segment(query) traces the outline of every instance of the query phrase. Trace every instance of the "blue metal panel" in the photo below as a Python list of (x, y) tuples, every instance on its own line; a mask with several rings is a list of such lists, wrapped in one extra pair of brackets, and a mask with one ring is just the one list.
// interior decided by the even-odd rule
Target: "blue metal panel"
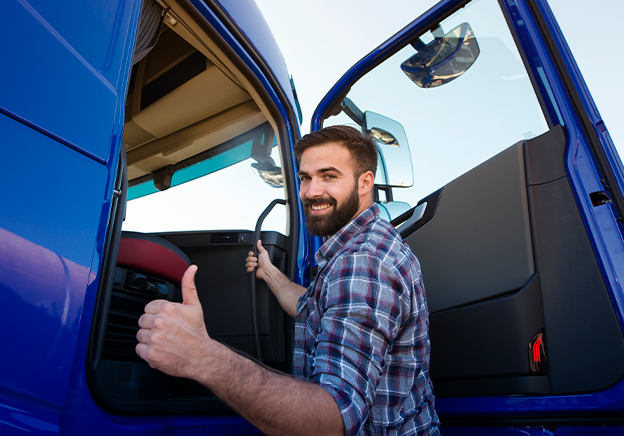
[[(79, 332), (89, 329), (106, 233), (120, 144), (125, 95), (140, 1), (103, 2), (100, 9), (82, 3), (28, 2), (24, 0), (10, 0), (4, 10), (11, 18), (1, 30), (6, 66), (0, 73), (3, 85), (0, 95), (0, 130), (3, 134), (4, 177), (6, 188), (0, 195), (3, 211), (0, 215), (0, 327), (4, 333), (0, 339), (0, 433), (58, 434), (60, 417), (75, 361), (84, 369), (85, 354), (74, 356)], [(85, 301), (90, 302), (91, 315), (84, 317)]]
[(575, 83), (575, 87), (578, 92), (583, 103), (583, 108), (587, 115), (589, 117), (600, 140), (608, 161), (610, 167), (617, 179), (619, 191), (624, 193), (624, 165), (614, 146), (613, 142), (603, 121), (587, 86), (552, 12), (546, 1), (542, 0), (538, 0), (541, 12), (545, 17), (555, 41), (558, 50), (561, 54), (567, 70), (571, 75)]
[[(0, 29), (0, 38), (3, 42), (3, 63), (6, 67), (0, 71), (0, 81), (3, 85), (0, 97), (0, 108), (61, 138), (77, 150), (101, 162), (108, 158), (111, 145), (112, 126), (116, 118), (119, 107), (118, 102), (125, 99), (125, 93), (119, 91), (120, 77), (128, 74), (124, 48), (134, 43), (134, 30), (129, 27), (133, 7), (138, 7), (138, 3), (119, 1), (103, 2), (97, 7), (79, 0), (59, 2), (11, 0), (2, 4), (5, 16), (10, 17)], [(19, 40), (19, 44), (7, 43)]]
[(32, 413), (32, 408), (59, 412), (65, 399), (87, 285), (93, 278), (90, 269), (108, 177), (108, 168), (7, 117), (0, 115), (0, 129), (3, 133), (3, 177), (10, 189), (3, 189), (0, 196), (3, 211), (0, 215), (0, 331), (5, 332), (0, 337), (0, 397), (15, 403), (28, 412), (13, 411), (2, 416), (6, 409), (0, 409), (0, 420), (22, 427), (37, 423), (26, 416), (40, 417), (40, 412)]
[(280, 84), (290, 101), (292, 111), (296, 111), (296, 106), (286, 65), (272, 33), (262, 14), (256, 4), (254, 0), (218, 0), (225, 12), (230, 16), (233, 21), (240, 29), (257, 51), (263, 58)]

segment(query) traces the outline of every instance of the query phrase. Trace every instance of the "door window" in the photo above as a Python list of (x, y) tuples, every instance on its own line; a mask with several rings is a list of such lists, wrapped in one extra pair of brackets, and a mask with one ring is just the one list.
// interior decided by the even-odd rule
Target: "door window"
[[(548, 126), (529, 78), (499, 5), (495, 0), (476, 0), (440, 23), (440, 27), (424, 34), (394, 54), (355, 83), (346, 97), (363, 112), (372, 111), (397, 121), (403, 126), (409, 143), (414, 174), (413, 187), (393, 190), (394, 200), (406, 201), (413, 206), (421, 199), (518, 141), (533, 138), (548, 130)], [(419, 49), (453, 30), (461, 27), (463, 23), (468, 23), (478, 44), (479, 52), (475, 62), (462, 75), (440, 86), (422, 87), (414, 83), (400, 66), (417, 53)], [(344, 111), (326, 120), (323, 125), (346, 124), (354, 122)]]

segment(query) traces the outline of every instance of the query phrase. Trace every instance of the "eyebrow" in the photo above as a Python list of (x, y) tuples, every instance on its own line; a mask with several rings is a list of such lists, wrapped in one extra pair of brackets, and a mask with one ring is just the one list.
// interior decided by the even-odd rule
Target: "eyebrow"
[[(340, 170), (334, 167), (328, 167), (326, 168), (322, 168), (315, 172), (318, 174), (323, 174), (329, 172), (335, 172), (341, 174), (343, 174)], [(298, 176), (305, 175), (309, 175), (307, 172), (300, 170), (297, 172)]]

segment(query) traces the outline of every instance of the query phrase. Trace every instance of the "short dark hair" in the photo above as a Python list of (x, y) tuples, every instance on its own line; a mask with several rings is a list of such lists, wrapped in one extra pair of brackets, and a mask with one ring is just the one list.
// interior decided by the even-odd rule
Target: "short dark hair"
[(300, 165), (303, 152), (311, 147), (327, 145), (329, 143), (336, 143), (348, 149), (355, 164), (354, 171), (356, 179), (365, 172), (371, 171), (375, 176), (378, 162), (378, 147), (371, 135), (365, 135), (357, 129), (346, 125), (338, 125), (327, 127), (322, 129), (305, 135), (299, 140), (295, 146), (295, 156), (298, 164)]

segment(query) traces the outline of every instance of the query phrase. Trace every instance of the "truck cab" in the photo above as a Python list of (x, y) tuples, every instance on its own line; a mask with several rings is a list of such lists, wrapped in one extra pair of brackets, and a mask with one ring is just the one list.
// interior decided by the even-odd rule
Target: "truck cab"
[[(293, 324), (264, 283), (245, 273), (244, 259), (260, 237), (277, 267), (292, 280), (306, 287), (314, 270), (312, 256), (322, 241), (307, 234), (299, 196), (293, 147), (300, 134), (297, 96), (277, 46), (255, 3), (229, 0), (134, 0), (70, 2), (62, 8), (44, 1), (9, 1), (3, 38), (7, 43), (0, 108), (6, 163), (0, 229), (0, 340), (0, 428), (3, 434), (259, 434), (258, 430), (227, 407), (206, 388), (190, 380), (169, 377), (150, 367), (135, 354), (137, 322), (147, 302), (160, 298), (180, 302), (180, 273), (191, 263), (199, 266), (196, 281), (209, 335), (281, 372), (292, 371)], [(443, 0), (370, 53), (344, 75), (319, 104), (310, 129), (347, 122), (372, 135), (378, 141), (380, 169), (376, 179), (376, 201), (420, 259), (430, 314), (431, 372), (443, 434), (546, 434), (574, 434), (579, 428), (618, 433), (624, 408), (623, 259), (624, 168), (545, 0)]]

